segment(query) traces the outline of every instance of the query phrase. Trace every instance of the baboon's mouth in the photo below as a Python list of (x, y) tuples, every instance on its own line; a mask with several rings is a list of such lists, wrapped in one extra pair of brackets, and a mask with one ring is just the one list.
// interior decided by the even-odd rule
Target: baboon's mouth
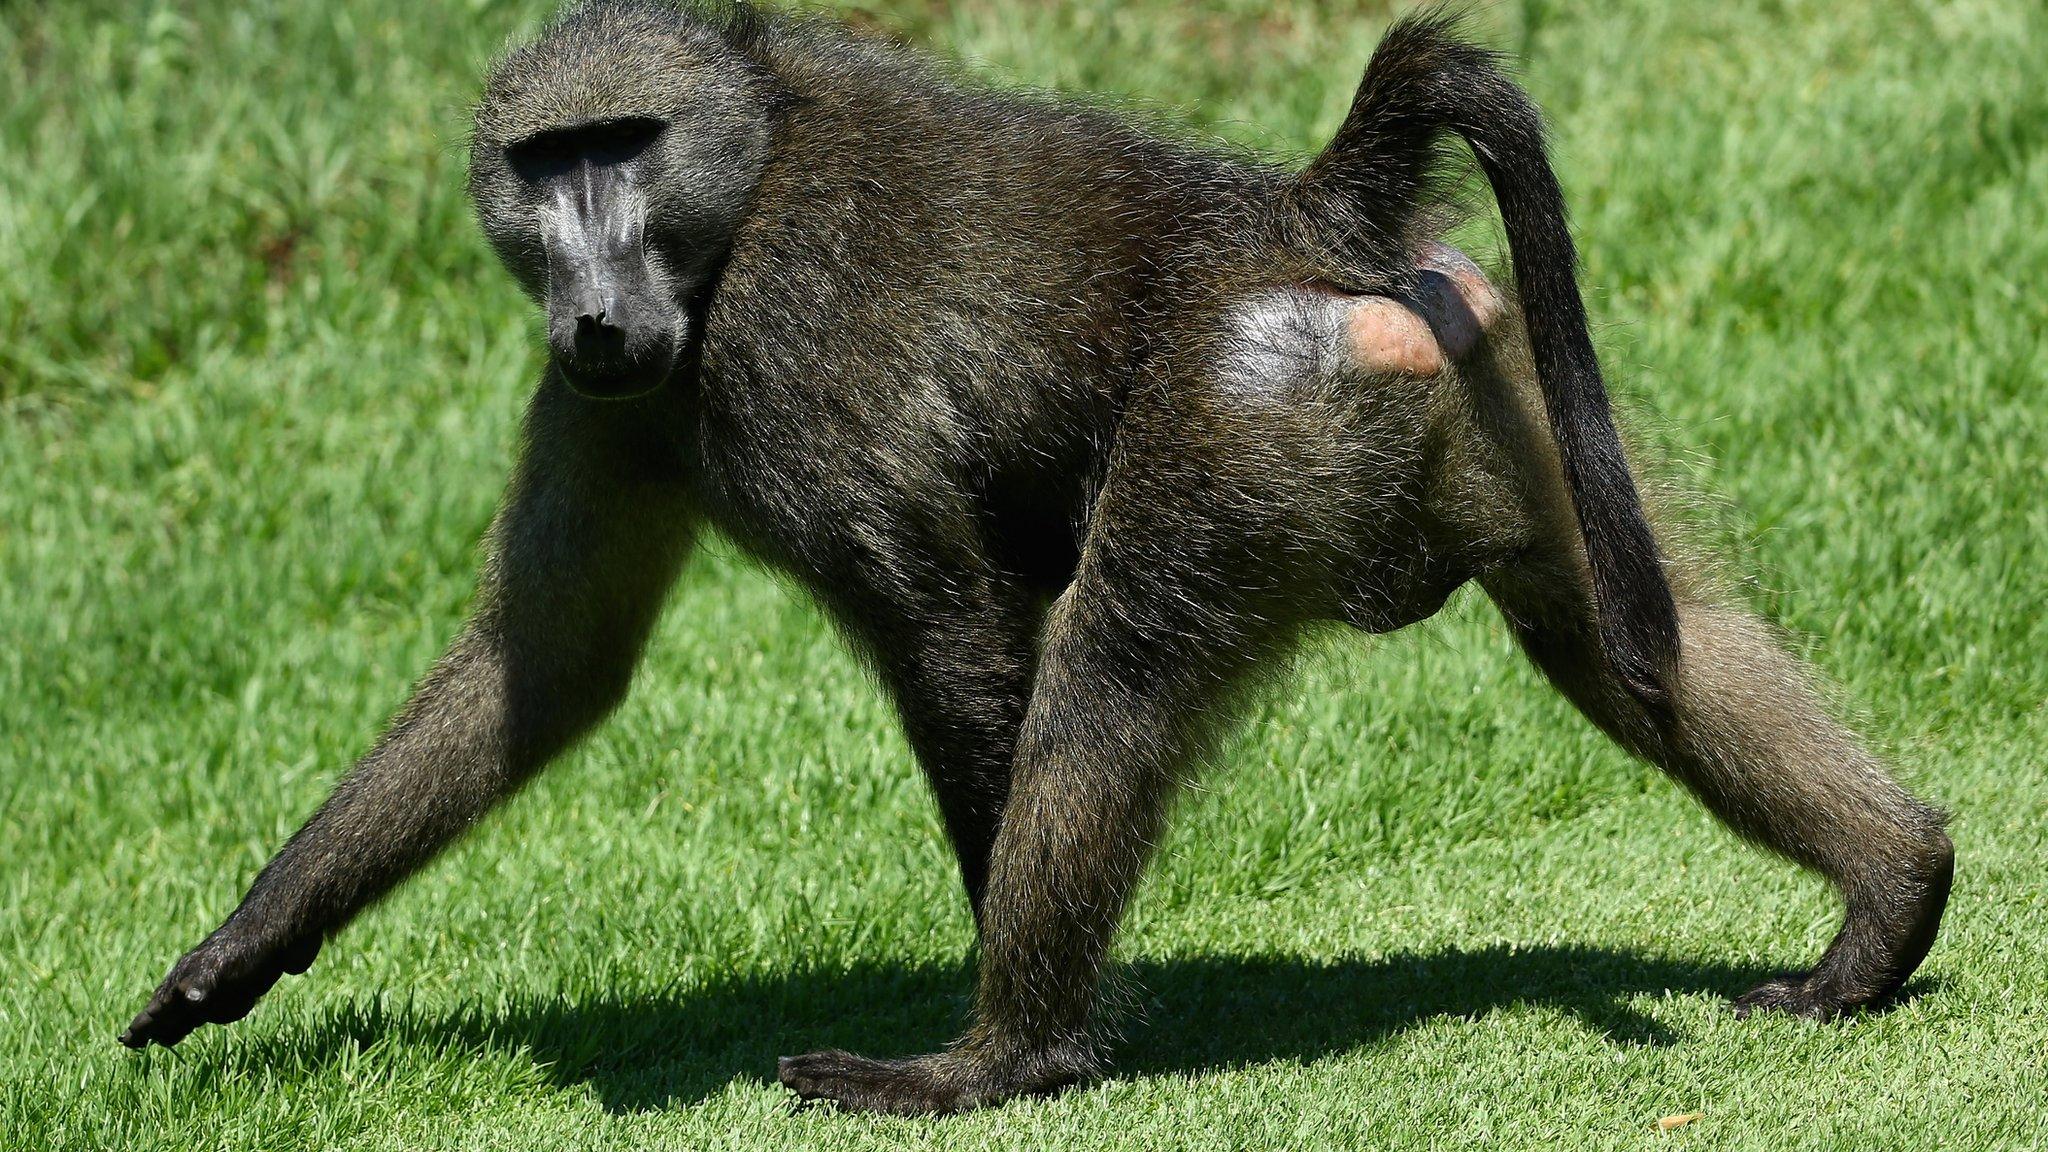
[(578, 394), (595, 399), (632, 399), (662, 388), (694, 351), (686, 320), (679, 318), (675, 325), (654, 329), (625, 329), (606, 324), (601, 317), (580, 318), (568, 349), (555, 348), (553, 359), (565, 382)]

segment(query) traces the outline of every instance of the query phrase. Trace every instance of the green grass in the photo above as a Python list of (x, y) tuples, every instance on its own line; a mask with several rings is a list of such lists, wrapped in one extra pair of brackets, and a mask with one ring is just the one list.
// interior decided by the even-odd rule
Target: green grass
[[(2048, 17), (2035, 0), (1496, 3), (1481, 14), (1552, 114), (1607, 363), (1682, 485), (1715, 494), (1714, 531), (1756, 570), (1755, 602), (1813, 646), (1841, 701), (1910, 782), (1954, 810), (1961, 874), (1944, 936), (1903, 1008), (1836, 1027), (1731, 1018), (1722, 998), (1769, 969), (1816, 956), (1838, 915), (1822, 886), (1736, 842), (1674, 787), (1595, 737), (1518, 659), (1494, 614), (1468, 593), (1438, 622), (1390, 641), (1321, 643), (1191, 798), (1121, 938), (1136, 1009), (1114, 1076), (1092, 1088), (953, 1121), (888, 1121), (793, 1109), (772, 1079), (774, 1055), (830, 1045), (897, 1053), (939, 1044), (962, 1017), (971, 933), (929, 801), (887, 712), (810, 605), (717, 547), (689, 572), (629, 703), (599, 735), (230, 1030), (209, 1029), (174, 1052), (127, 1053), (113, 1035), (359, 751), (456, 624), (538, 351), (530, 316), (475, 234), (461, 192), (463, 109), (491, 53), (540, 14), (537, 2), (99, 3), (0, 4), (0, 871), (0, 1146), (10, 1149), (399, 1148), (2033, 1147), (2048, 1143), (2048, 899), (2044, 894), (2048, 370)], [(1192, 125), (1282, 153), (1309, 151), (1334, 128), (1385, 14), (1342, 2), (931, 2), (882, 5), (867, 18), (965, 55), (1003, 81), (1120, 93)], [(1660, 1135), (1657, 1117), (1694, 1110), (1698, 1123)]]

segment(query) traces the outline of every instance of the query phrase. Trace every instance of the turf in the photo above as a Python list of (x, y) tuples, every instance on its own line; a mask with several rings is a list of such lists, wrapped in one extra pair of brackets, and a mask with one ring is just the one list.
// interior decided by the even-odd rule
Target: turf
[[(419, 1148), (2028, 1147), (2048, 1143), (2048, 897), (2043, 897), (2048, 423), (2040, 390), (2048, 357), (2048, 16), (2035, 0), (1497, 3), (1479, 14), (1552, 114), (1602, 347), (1639, 430), (1679, 487), (1709, 495), (1708, 531), (1754, 574), (1747, 593), (1815, 654), (1851, 714), (1910, 782), (1954, 811), (1960, 874), (1945, 933), (1903, 1007), (1838, 1026), (1731, 1017), (1723, 997), (1822, 948), (1838, 914), (1825, 888), (1736, 841), (1671, 784), (1601, 741), (1524, 667), (1490, 608), (1468, 592), (1430, 626), (1377, 644), (1324, 637), (1189, 800), (1121, 938), (1133, 1005), (1114, 1076), (1091, 1088), (949, 1122), (880, 1120), (793, 1108), (773, 1080), (774, 1056), (829, 1045), (902, 1053), (942, 1043), (962, 1016), (971, 933), (930, 803), (885, 708), (807, 602), (717, 546), (692, 566), (628, 704), (608, 727), (234, 1027), (138, 1056), (112, 1039), (174, 957), (221, 918), (265, 857), (325, 793), (455, 626), (538, 357), (533, 321), (478, 239), (461, 195), (463, 110), (491, 53), (540, 15), (538, 3), (248, 0), (240, 4), (0, 3), (0, 861), (0, 1145), (10, 1149)], [(1284, 154), (1309, 151), (1334, 128), (1386, 13), (1352, 3), (934, 0), (880, 5), (860, 19), (941, 45), (999, 81), (1111, 93), (1181, 126)]]

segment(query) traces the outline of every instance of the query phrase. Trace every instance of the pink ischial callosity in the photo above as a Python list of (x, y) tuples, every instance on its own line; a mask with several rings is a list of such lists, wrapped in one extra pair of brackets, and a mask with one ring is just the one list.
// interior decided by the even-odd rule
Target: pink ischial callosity
[(1432, 375), (1444, 369), (1446, 350), (1423, 317), (1390, 297), (1362, 297), (1350, 306), (1344, 322), (1348, 352), (1359, 367), (1376, 374)]
[(1345, 317), (1345, 337), (1349, 353), (1358, 366), (1367, 372), (1430, 376), (1469, 354), (1506, 308), (1503, 299), (1478, 266), (1456, 248), (1432, 243), (1421, 253), (1418, 298), (1409, 302), (1381, 296), (1358, 296)]

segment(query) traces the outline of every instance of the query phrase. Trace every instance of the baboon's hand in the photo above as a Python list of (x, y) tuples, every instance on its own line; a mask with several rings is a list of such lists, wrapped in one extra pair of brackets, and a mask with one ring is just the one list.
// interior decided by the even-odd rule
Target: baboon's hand
[(137, 1050), (152, 1043), (172, 1047), (203, 1023), (227, 1024), (243, 1018), (284, 973), (303, 974), (315, 959), (323, 940), (318, 932), (281, 944), (253, 939), (231, 920), (176, 963), (142, 1012), (135, 1018), (120, 1037), (120, 1043)]
[(804, 1102), (827, 1102), (847, 1111), (905, 1115), (948, 1115), (990, 1106), (1018, 1096), (1048, 1095), (1095, 1075), (1094, 1063), (1082, 1053), (1069, 1053), (1003, 1061), (986, 1059), (964, 1046), (931, 1055), (891, 1060), (872, 1059), (833, 1049), (779, 1060), (778, 1079)]

